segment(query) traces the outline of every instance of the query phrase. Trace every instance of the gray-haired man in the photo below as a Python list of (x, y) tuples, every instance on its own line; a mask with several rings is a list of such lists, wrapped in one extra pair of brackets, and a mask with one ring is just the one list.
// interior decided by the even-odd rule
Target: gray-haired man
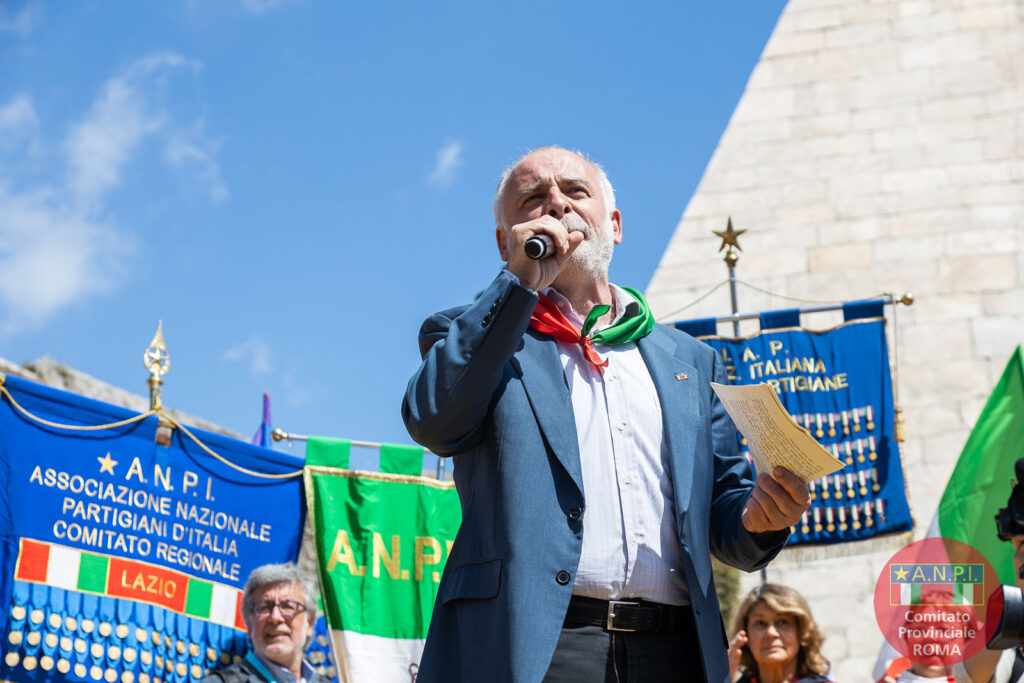
[(204, 681), (211, 683), (328, 683), (327, 679), (315, 673), (303, 656), (311, 637), (317, 611), (317, 591), (311, 581), (293, 563), (264, 565), (252, 571), (247, 580), (243, 595), (242, 611), (252, 648), (246, 658), (221, 670), (212, 672)]

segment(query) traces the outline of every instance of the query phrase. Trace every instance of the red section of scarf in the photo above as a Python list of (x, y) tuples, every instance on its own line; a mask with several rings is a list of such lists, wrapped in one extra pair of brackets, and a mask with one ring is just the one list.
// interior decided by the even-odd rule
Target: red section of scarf
[(569, 322), (554, 303), (543, 294), (539, 294), (537, 303), (530, 319), (529, 327), (543, 334), (549, 335), (557, 340), (565, 342), (579, 344), (583, 349), (584, 356), (599, 369), (608, 366), (608, 360), (602, 360), (593, 347), (593, 343), (588, 337), (584, 337), (579, 330)]

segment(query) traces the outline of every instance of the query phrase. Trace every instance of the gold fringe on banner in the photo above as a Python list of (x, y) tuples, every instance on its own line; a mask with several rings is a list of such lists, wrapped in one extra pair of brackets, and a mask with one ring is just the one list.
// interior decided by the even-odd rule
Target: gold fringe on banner
[(894, 440), (901, 443), (906, 441), (906, 432), (905, 423), (901, 407), (895, 404), (894, 409), (895, 420), (894, 429)]
[(904, 531), (885, 535), (859, 541), (850, 541), (827, 545), (803, 545), (790, 548), (784, 548), (772, 562), (771, 567), (802, 565), (813, 562), (824, 560), (870, 554), (885, 551), (894, 551), (904, 547), (913, 541), (914, 531)]

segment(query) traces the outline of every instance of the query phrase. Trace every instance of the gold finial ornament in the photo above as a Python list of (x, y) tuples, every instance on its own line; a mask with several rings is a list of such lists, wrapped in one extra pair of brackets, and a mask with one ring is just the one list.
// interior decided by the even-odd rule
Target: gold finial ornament
[(150, 388), (151, 408), (158, 411), (161, 407), (159, 388), (162, 384), (162, 376), (169, 371), (169, 356), (162, 333), (162, 319), (158, 324), (157, 330), (152, 340), (144, 353), (143, 359), (144, 365), (151, 374), (147, 382)]
[(726, 248), (726, 253), (724, 260), (729, 268), (734, 268), (739, 258), (738, 251), (742, 251), (738, 239), (746, 230), (736, 230), (732, 227), (731, 216), (727, 218), (727, 226), (725, 231), (713, 231), (714, 234), (722, 239), (722, 243), (719, 249), (719, 252)]
[(731, 216), (727, 220), (727, 226), (725, 231), (713, 231), (714, 234), (723, 240), (718, 252), (720, 252), (727, 247), (734, 247), (742, 252), (742, 250), (737, 239), (748, 230), (736, 230), (732, 227)]
[[(163, 384), (162, 378), (169, 370), (170, 362), (168, 353), (162, 332), (162, 320), (160, 320), (154, 337), (144, 353), (143, 358), (144, 365), (150, 373), (147, 383), (150, 391), (150, 410), (161, 411), (162, 407), (160, 388)], [(157, 444), (167, 446), (171, 444), (172, 425), (161, 416), (155, 438)]]

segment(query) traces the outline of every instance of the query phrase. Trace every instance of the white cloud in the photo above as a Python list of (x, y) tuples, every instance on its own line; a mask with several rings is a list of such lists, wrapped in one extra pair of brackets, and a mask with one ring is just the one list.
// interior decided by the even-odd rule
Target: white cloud
[(257, 336), (254, 336), (224, 352), (223, 359), (232, 362), (248, 362), (250, 370), (253, 374), (267, 374), (272, 371), (271, 350), (269, 345)]
[[(14, 334), (40, 325), (60, 311), (114, 289), (122, 283), (136, 249), (136, 241), (117, 226), (106, 210), (108, 194), (118, 187), (125, 168), (145, 139), (161, 132), (171, 140), (165, 160), (171, 165), (184, 168), (210, 185), (213, 199), (226, 197), (212, 147), (204, 143), (195, 126), (186, 134), (174, 129), (175, 120), (163, 104), (166, 75), (182, 67), (199, 67), (176, 54), (164, 52), (148, 55), (127, 65), (101, 86), (92, 105), (81, 118), (69, 126), (54, 175), (64, 181), (51, 184), (32, 183), (20, 175), (15, 151), (24, 156), (33, 154), (41, 125), (31, 96), (21, 93), (0, 107), (0, 152), (6, 156), (0, 164), (0, 334)], [(191, 142), (178, 150), (173, 140), (179, 138)]]
[(11, 193), (6, 186), (0, 186), (0, 298), (6, 311), (6, 317), (2, 324), (3, 333), (12, 334), (36, 326), (64, 307), (111, 288), (122, 273), (124, 256), (132, 251), (132, 240), (120, 235), (103, 222), (85, 216), (63, 203), (59, 192), (45, 188), (19, 194)]
[(170, 136), (165, 151), (165, 159), (173, 166), (180, 169), (192, 169), (198, 180), (204, 185), (211, 199), (216, 202), (224, 201), (228, 196), (228, 190), (221, 177), (218, 163), (215, 155), (218, 145), (203, 140), (199, 134), (202, 123), (196, 125), (191, 133), (180, 133)]
[(448, 187), (455, 181), (456, 171), (463, 163), (462, 157), (463, 145), (456, 141), (448, 141), (443, 147), (438, 150), (435, 167), (428, 177), (428, 182), (433, 185), (441, 187)]
[(23, 145), (34, 149), (39, 127), (39, 120), (31, 97), (25, 93), (14, 96), (7, 104), (0, 106), (0, 152), (9, 152)]
[(16, 133), (25, 129), (35, 130), (38, 126), (38, 118), (31, 97), (23, 93), (13, 97), (10, 102), (0, 107), (0, 134)]
[(40, 2), (28, 2), (15, 14), (11, 15), (6, 5), (0, 4), (0, 33), (12, 33), (27, 36), (33, 29), (41, 15), (42, 6)]
[(118, 185), (122, 168), (140, 142), (146, 137), (160, 130), (167, 122), (168, 114), (151, 106), (147, 99), (146, 90), (150, 80), (160, 71), (188, 64), (181, 56), (173, 53), (156, 53), (137, 60), (105, 83), (87, 116), (71, 130), (66, 142), (68, 162), (68, 186), (75, 200), (84, 206), (101, 199), (104, 194)]

